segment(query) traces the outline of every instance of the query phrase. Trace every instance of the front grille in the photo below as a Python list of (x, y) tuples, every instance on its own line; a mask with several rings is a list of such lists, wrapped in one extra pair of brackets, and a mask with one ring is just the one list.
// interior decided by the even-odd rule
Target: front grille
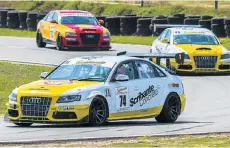
[(194, 60), (197, 68), (215, 68), (217, 60), (217, 56), (194, 56)]
[(84, 33), (80, 34), (81, 39), (83, 44), (90, 45), (97, 45), (99, 43), (100, 35), (101, 34), (89, 33)]
[(41, 117), (43, 117), (47, 116), (47, 114), (49, 110), (52, 99), (53, 98), (45, 97), (21, 97), (20, 103), (21, 109), (23, 116)]

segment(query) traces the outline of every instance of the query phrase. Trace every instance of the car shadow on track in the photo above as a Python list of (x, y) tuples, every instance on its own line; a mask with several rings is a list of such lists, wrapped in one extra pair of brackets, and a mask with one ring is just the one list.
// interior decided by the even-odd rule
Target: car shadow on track
[[(93, 52), (91, 51), (98, 52), (108, 52), (117, 51), (113, 49), (108, 50), (104, 50), (92, 49), (82, 49), (78, 48), (80, 49), (69, 49), (65, 50), (65, 49), (61, 51), (59, 52), (63, 52), (62, 51), (65, 52), (73, 52), (73, 51), (77, 52), (81, 51), (82, 52)], [(45, 49), (57, 50), (56, 47), (46, 47)]]
[[(98, 127), (116, 127), (139, 126), (149, 126), (170, 125), (190, 124), (195, 124), (214, 123), (212, 122), (205, 122), (187, 121), (179, 121), (172, 123), (159, 123), (155, 121), (123, 121), (117, 122), (112, 121), (114, 122), (107, 122), (105, 125), (101, 126), (96, 126)], [(47, 124), (43, 125), (41, 124), (37, 124), (33, 126), (29, 127), (30, 128), (84, 128), (95, 127), (95, 126), (91, 126), (87, 124), (76, 124), (70, 123), (72, 124)], [(16, 128), (20, 128), (22, 127), (12, 125), (6, 127)]]
[(185, 73), (181, 74), (176, 74), (179, 76), (184, 77), (182, 76), (193, 77), (202, 77), (215, 76), (219, 76), (217, 77), (222, 76), (230, 76), (230, 73), (209, 73), (201, 74), (203, 73), (192, 74), (188, 74)]

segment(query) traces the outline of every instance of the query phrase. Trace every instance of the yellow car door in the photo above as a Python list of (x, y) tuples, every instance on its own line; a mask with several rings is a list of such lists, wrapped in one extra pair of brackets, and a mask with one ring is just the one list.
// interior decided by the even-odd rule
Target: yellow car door
[(55, 12), (50, 12), (45, 18), (42, 24), (41, 23), (41, 28), (43, 29), (40, 30), (42, 34), (43, 38), (50, 40), (50, 28), (52, 23), (50, 21), (52, 20), (54, 13)]

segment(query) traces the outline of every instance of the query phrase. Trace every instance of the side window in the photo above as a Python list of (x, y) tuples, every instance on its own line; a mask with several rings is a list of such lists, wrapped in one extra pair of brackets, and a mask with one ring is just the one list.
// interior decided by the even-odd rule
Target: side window
[(153, 65), (155, 69), (155, 74), (156, 72), (157, 77), (166, 77), (166, 74), (165, 74), (157, 67)]
[(134, 68), (132, 62), (126, 62), (128, 63), (124, 63), (120, 65), (119, 66), (116, 72), (115, 73), (115, 77), (120, 74), (123, 74), (128, 76), (130, 80), (135, 79), (135, 75)]
[(44, 21), (48, 21), (52, 20), (52, 19), (54, 12), (50, 12), (44, 19)]
[(153, 66), (149, 63), (145, 61), (136, 61), (135, 64), (136, 65), (139, 76), (141, 79), (152, 78), (156, 77), (155, 72)]
[(58, 23), (58, 16), (57, 12), (55, 12), (52, 18), (53, 19), (57, 21)]
[(168, 30), (167, 34), (166, 34), (165, 38), (167, 38), (170, 43), (171, 30)]
[(168, 31), (168, 29), (165, 29), (162, 33), (158, 38), (160, 40), (164, 38), (165, 38), (166, 35)]

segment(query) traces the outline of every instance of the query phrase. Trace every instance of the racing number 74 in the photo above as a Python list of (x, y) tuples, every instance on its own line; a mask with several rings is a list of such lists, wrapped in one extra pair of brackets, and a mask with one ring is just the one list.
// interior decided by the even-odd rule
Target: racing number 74
[(126, 106), (126, 95), (120, 95), (120, 99), (121, 99), (120, 103), (120, 107), (124, 106), (122, 105)]

